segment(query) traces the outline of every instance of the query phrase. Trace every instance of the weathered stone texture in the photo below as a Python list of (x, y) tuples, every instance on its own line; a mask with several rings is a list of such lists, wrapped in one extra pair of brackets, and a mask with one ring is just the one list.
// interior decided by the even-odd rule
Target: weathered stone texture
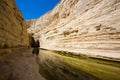
[(40, 40), (41, 44), (42, 49), (43, 48), (55, 50), (60, 50), (73, 52), (78, 53), (86, 54), (92, 56), (103, 56), (107, 57), (118, 58), (120, 59), (120, 0), (61, 0), (61, 1), (55, 8), (36, 20), (35, 25), (31, 25), (33, 26), (28, 29), (29, 34), (30, 33), (34, 33), (35, 34), (34, 36), (35, 38)]
[(32, 19), (30, 20), (26, 20), (27, 29), (28, 28), (29, 28), (35, 24), (36, 19)]
[(21, 12), (18, 10), (15, 4), (14, 0), (0, 0), (0, 48), (16, 47), (19, 47), (28, 46), (28, 41), (29, 43), (28, 38), (28, 34), (27, 34), (25, 21), (23, 20)]

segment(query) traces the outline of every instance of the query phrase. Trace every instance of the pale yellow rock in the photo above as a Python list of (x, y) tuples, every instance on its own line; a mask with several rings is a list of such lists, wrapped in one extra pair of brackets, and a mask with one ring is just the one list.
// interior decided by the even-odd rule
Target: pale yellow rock
[(120, 0), (61, 0), (61, 2), (52, 10), (48, 12), (44, 15), (36, 20), (34, 23), (28, 30), (29, 33), (34, 33), (34, 36), (35, 38), (40, 40), (41, 47), (44, 48), (54, 50), (60, 50), (74, 52), (78, 54), (86, 54), (92, 56), (102, 56), (107, 57), (116, 58), (120, 59)]

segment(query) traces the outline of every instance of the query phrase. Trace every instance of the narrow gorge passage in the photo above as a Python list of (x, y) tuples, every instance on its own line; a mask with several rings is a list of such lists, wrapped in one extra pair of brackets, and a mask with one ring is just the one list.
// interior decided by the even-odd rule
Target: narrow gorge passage
[(120, 80), (120, 0), (0, 0), (0, 80)]
[(64, 55), (65, 53), (62, 54), (62, 51), (60, 55), (59, 53), (57, 52), (45, 50), (40, 49), (40, 50), (37, 61), (39, 64), (39, 70), (40, 74), (46, 78), (48, 80), (119, 80), (120, 78), (120, 65), (118, 63), (120, 62), (115, 62), (103, 60), (88, 58), (86, 57), (78, 56), (80, 58), (77, 58), (73, 56), (68, 56)]

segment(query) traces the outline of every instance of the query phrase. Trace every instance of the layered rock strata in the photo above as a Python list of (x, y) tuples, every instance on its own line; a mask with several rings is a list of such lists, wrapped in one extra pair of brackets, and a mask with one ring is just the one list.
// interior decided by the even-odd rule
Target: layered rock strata
[(28, 36), (26, 29), (26, 24), (23, 18), (22, 19), (22, 15), (21, 13), (17, 8), (15, 3), (14, 0), (0, 0), (0, 48), (4, 48), (19, 47), (28, 46), (29, 42), (28, 44), (29, 41)]
[(34, 26), (36, 19), (32, 19), (30, 20), (26, 20), (26, 22), (27, 28), (31, 28), (29, 27)]
[(27, 47), (29, 44), (29, 38), (27, 33), (26, 24), (22, 17), (21, 13), (17, 8), (15, 4), (14, 0), (0, 0), (0, 80), (45, 80), (39, 73), (39, 68), (37, 62), (36, 64), (36, 59), (32, 54), (32, 49), (24, 48)]
[(31, 25), (31, 26), (28, 30), (29, 33), (34, 33), (34, 35), (35, 39), (39, 39), (41, 43), (41, 47), (44, 48), (52, 50), (60, 50), (72, 52), (79, 54), (83, 54), (95, 57), (102, 57), (106, 58), (107, 57), (120, 59), (120, 0), (61, 0), (61, 2), (52, 10), (46, 13), (46, 14), (39, 18), (35, 21), (34, 25)]

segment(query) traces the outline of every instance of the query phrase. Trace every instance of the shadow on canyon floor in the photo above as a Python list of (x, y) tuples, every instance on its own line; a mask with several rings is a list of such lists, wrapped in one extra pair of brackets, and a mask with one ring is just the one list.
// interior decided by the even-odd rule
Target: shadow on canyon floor
[(39, 70), (40, 74), (46, 78), (48, 80), (108, 80), (106, 79), (113, 80), (119, 80), (120, 78), (120, 64), (118, 62), (114, 62), (101, 60), (82, 57), (78, 56), (80, 57), (79, 59), (75, 57), (63, 55), (64, 54), (60, 54), (56, 52), (43, 50), (40, 50), (40, 54), (38, 55)]
[(10, 48), (6, 49), (0, 49), (0, 80), (45, 80), (44, 77), (42, 77), (39, 73), (39, 67), (37, 63), (36, 64), (36, 59), (34, 58), (37, 58), (33, 56), (31, 52), (32, 52), (32, 49), (31, 48), (27, 49), (29, 48)]

